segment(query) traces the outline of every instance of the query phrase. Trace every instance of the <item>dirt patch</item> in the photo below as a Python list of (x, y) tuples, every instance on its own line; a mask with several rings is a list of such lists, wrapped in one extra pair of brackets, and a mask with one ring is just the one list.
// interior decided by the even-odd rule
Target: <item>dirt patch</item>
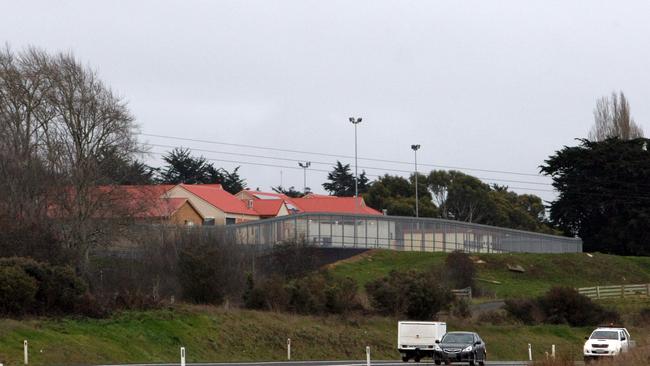
[(325, 267), (327, 269), (332, 269), (339, 265), (343, 264), (354, 263), (358, 262), (364, 259), (372, 257), (378, 250), (374, 249), (370, 249), (358, 254), (356, 254), (347, 258), (339, 260), (335, 262), (327, 264)]

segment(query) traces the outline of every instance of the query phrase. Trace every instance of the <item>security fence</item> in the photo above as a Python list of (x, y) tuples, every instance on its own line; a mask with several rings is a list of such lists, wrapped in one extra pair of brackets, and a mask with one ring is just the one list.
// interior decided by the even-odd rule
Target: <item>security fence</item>
[(271, 245), (287, 241), (304, 241), (315, 246), (347, 248), (386, 249), (409, 251), (440, 252), (462, 251), (467, 252), (494, 253), (520, 252), (535, 253), (569, 253), (582, 251), (582, 241), (578, 238), (572, 238), (441, 219), (364, 215), (312, 213), (304, 213), (227, 226), (226, 232), (230, 239), (240, 244), (259, 245)]

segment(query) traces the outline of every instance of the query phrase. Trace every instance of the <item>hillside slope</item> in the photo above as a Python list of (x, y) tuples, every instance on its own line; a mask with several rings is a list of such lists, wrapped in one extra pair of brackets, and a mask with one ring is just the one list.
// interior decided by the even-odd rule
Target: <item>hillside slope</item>
[[(650, 257), (625, 257), (600, 254), (573, 253), (569, 254), (472, 254), (474, 258), (480, 259), (476, 266), (478, 271), (478, 284), (499, 298), (526, 297), (539, 295), (554, 286), (586, 287), (590, 286), (646, 283), (650, 283)], [(447, 253), (421, 253), (378, 250), (365, 253), (355, 258), (351, 258), (330, 266), (334, 274), (340, 276), (348, 276), (357, 280), (361, 287), (367, 282), (385, 275), (392, 270), (406, 270), (411, 269), (424, 271), (434, 266), (443, 266)], [(508, 270), (508, 265), (519, 265), (525, 269), (524, 273), (512, 272)]]
[[(371, 346), (373, 359), (397, 359), (399, 355), (395, 349), (397, 319), (359, 316), (346, 319), (335, 317), (316, 317), (209, 307), (181, 306), (177, 308), (143, 312), (127, 312), (109, 319), (9, 320), (0, 318), (0, 361), (7, 365), (22, 364), (22, 341), (28, 339), (30, 346), (30, 365), (65, 365), (110, 363), (179, 362), (179, 347), (186, 346), (188, 362), (213, 361), (267, 361), (286, 359), (286, 338), (292, 338), (293, 360), (335, 360), (364, 359), (366, 345)], [(527, 356), (527, 343), (532, 343), (536, 357), (539, 357), (555, 343), (559, 350), (576, 356), (589, 329), (564, 326), (542, 326), (524, 327), (516, 325), (484, 326), (454, 324), (452, 320), (448, 325), (449, 330), (477, 330), (487, 342), (491, 360), (521, 360)], [(648, 330), (634, 330), (633, 334), (640, 340), (647, 336)]]

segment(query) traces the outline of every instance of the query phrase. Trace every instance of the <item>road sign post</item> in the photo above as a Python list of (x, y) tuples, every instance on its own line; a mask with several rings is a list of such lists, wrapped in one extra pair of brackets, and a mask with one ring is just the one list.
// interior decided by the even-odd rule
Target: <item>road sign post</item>
[(532, 348), (531, 344), (528, 344), (528, 351), (529, 361), (532, 361)]
[(555, 344), (553, 344), (551, 350), (551, 355), (552, 359), (555, 359), (556, 357), (556, 351)]
[(26, 340), (24, 340), (24, 364), (27, 365), (28, 365), (28, 341)]
[(181, 347), (180, 349), (181, 365), (181, 366), (185, 366), (186, 364), (186, 356), (185, 347)]

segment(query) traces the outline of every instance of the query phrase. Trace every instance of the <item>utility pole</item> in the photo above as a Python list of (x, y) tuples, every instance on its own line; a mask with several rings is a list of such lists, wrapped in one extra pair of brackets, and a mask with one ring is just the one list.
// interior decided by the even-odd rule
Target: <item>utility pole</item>
[(303, 167), (303, 184), (304, 182), (303, 189), (303, 194), (307, 195), (306, 187), (307, 189), (306, 182), (306, 173), (307, 169), (311, 166), (311, 162), (304, 162), (306, 163), (299, 162), (298, 164), (302, 169)]
[(415, 209), (416, 217), (419, 217), (419, 212), (418, 191), (418, 177), (417, 156), (417, 152), (420, 148), (420, 144), (413, 144), (415, 145), (411, 145), (411, 149), (414, 151), (415, 159)]

